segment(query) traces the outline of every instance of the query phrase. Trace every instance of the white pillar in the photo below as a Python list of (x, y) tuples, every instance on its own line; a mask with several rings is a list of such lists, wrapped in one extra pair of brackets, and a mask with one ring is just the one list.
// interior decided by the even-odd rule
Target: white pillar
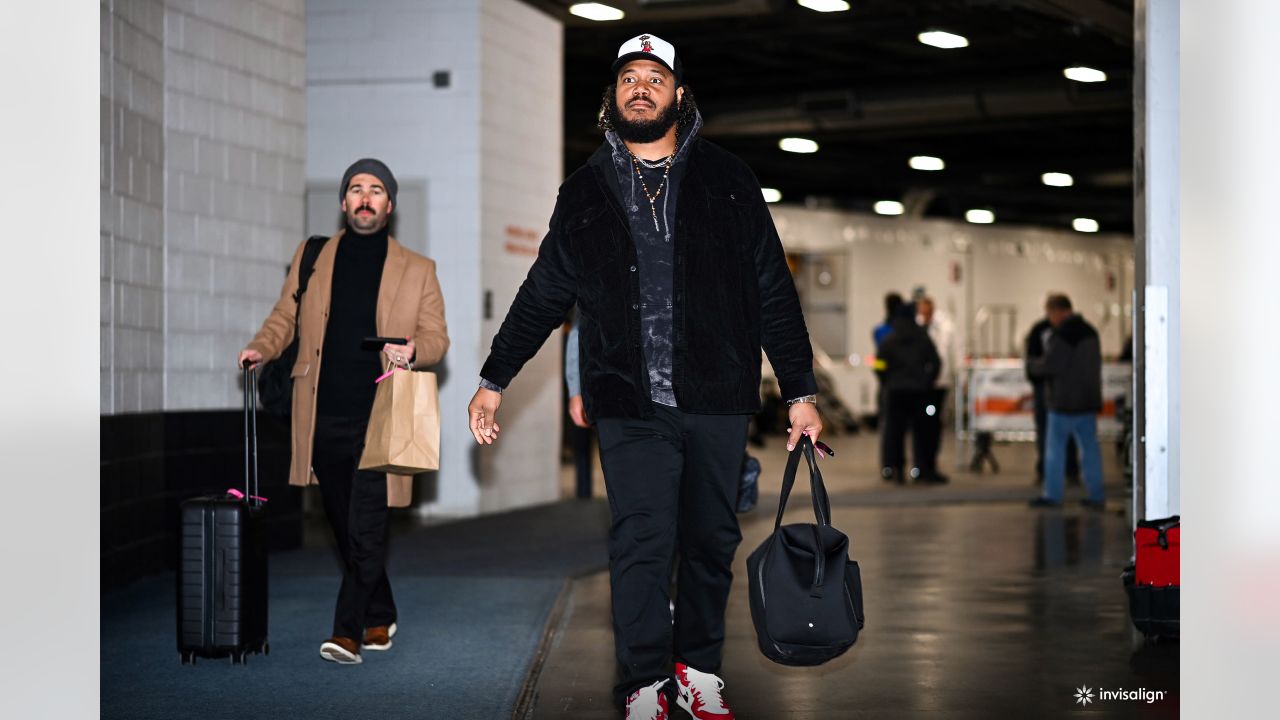
[(1137, 0), (1135, 7), (1135, 170), (1134, 174), (1136, 263), (1134, 329), (1135, 355), (1134, 378), (1135, 415), (1134, 420), (1135, 519), (1166, 517), (1180, 512), (1180, 378), (1179, 145), (1179, 0)]

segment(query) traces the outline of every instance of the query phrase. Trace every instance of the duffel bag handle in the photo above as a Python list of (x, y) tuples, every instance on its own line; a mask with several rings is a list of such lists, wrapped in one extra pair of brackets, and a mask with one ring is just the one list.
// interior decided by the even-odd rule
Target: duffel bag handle
[(818, 524), (823, 525), (830, 525), (830, 508), (829, 499), (814, 454), (814, 448), (812, 442), (807, 435), (802, 435), (795, 449), (790, 453), (783, 477), (783, 482), (775, 525), (775, 531), (780, 527), (790, 493), (793, 488), (801, 456), (805, 458), (810, 471), (810, 480), (813, 505)]
[(821, 526), (830, 526), (830, 507), (829, 500), (821, 474), (817, 466), (813, 443), (807, 435), (802, 435), (800, 443), (790, 454), (784, 475), (777, 516), (775, 520), (775, 533), (780, 527), (788, 499), (794, 484), (800, 458), (804, 457), (809, 468), (813, 507), (817, 523), (812, 526), (815, 552), (814, 561), (814, 576), (810, 591), (810, 597), (819, 598), (823, 597), (825, 577), (825, 546), (822, 539)]

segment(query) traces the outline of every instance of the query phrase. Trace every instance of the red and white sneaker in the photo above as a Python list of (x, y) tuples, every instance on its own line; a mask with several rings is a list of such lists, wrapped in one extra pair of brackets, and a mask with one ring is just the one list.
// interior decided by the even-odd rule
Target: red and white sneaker
[(669, 720), (669, 714), (668, 699), (662, 688), (668, 680), (661, 680), (648, 686), (642, 687), (633, 692), (626, 700), (626, 720)]
[(681, 663), (675, 663), (675, 676), (677, 688), (677, 704), (697, 720), (734, 720), (734, 714), (725, 703), (722, 693), (724, 682), (716, 675), (702, 672)]

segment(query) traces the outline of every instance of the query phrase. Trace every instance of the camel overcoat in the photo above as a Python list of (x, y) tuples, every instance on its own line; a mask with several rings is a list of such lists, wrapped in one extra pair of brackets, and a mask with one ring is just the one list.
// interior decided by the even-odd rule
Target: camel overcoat
[[(295, 311), (300, 315), (298, 360), (292, 370), (293, 387), (292, 410), (292, 455), (289, 481), (291, 485), (304, 486), (318, 483), (311, 466), (318, 380), (322, 368), (324, 339), (329, 311), (336, 250), (346, 232), (341, 231), (326, 242), (316, 260), (313, 273), (298, 310), (293, 297), (298, 285), (300, 263), (305, 241), (295, 251), (279, 300), (248, 347), (261, 353), (266, 361), (276, 359), (293, 339)], [(449, 346), (443, 300), (433, 261), (402, 246), (392, 237), (388, 237), (387, 254), (381, 278), (376, 307), (376, 326), (378, 335), (388, 337), (411, 337), (415, 342), (414, 369), (420, 369), (439, 363)], [(403, 508), (411, 502), (412, 477), (388, 474), (388, 505)]]

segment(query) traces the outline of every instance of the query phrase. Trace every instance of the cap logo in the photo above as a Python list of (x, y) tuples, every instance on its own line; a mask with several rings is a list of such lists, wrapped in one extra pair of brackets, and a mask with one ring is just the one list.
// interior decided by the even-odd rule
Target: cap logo
[(650, 36), (648, 35), (642, 35), (638, 38), (641, 43), (641, 51), (648, 53), (653, 53), (654, 51)]

